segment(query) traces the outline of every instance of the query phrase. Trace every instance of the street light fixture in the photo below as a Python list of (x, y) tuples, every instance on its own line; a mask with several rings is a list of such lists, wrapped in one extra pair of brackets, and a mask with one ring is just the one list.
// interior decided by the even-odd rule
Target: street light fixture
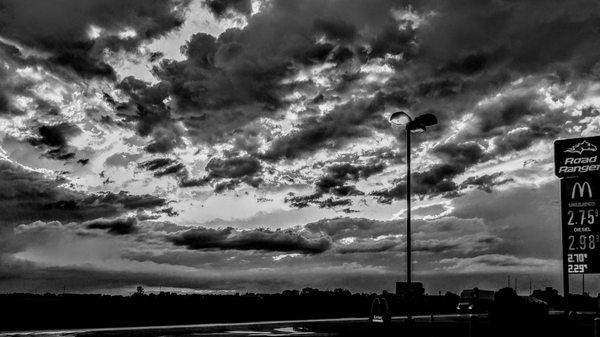
[[(437, 124), (437, 118), (432, 114), (428, 113), (420, 115), (414, 119), (407, 113), (403, 111), (393, 112), (389, 119), (389, 120), (392, 125), (404, 127), (406, 131), (407, 174), (406, 175), (406, 207), (407, 211), (406, 222), (406, 246), (407, 264), (406, 268), (407, 272), (407, 289), (410, 294), (411, 291), (411, 209), (411, 168), (410, 164), (411, 154), (411, 133), (421, 133), (426, 131), (426, 127)], [(407, 319), (410, 320), (411, 318), (410, 310), (407, 311)]]

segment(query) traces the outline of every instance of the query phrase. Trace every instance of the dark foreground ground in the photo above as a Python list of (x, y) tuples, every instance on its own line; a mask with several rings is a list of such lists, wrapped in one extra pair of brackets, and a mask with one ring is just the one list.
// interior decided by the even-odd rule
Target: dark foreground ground
[(371, 323), (362, 318), (269, 322), (242, 323), (236, 324), (208, 324), (166, 327), (142, 327), (134, 328), (63, 330), (0, 333), (0, 336), (116, 336), (268, 336), (432, 336), (448, 337), (459, 336), (499, 336), (506, 337), (529, 336), (594, 336), (593, 321), (595, 315), (567, 315), (560, 313), (554, 313), (546, 317), (533, 320), (521, 317), (501, 321), (491, 320), (485, 315), (447, 315), (429, 316), (418, 316), (409, 325), (404, 317), (395, 317), (390, 325)]

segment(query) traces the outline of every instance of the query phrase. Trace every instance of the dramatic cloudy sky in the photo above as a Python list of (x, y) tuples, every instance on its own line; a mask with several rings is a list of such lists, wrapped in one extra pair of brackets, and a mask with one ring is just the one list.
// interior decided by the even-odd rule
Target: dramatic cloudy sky
[[(553, 175), (552, 141), (557, 138), (599, 134), (600, 121), (600, 4), (595, 1), (525, 1), (257, 0), (0, 0), (0, 291), (60, 291), (128, 292), (140, 283), (148, 289), (195, 291), (278, 291), (306, 286), (371, 291), (392, 290), (395, 280), (405, 279), (405, 144), (400, 132), (386, 122), (391, 112), (404, 108), (416, 115), (427, 112), (437, 114), (440, 124), (413, 138), (414, 242), (414, 279), (423, 281), (429, 292), (504, 285), (509, 275), (528, 290), (530, 278), (535, 286), (561, 287), (558, 180)], [(574, 291), (580, 290), (577, 277), (572, 277)]]

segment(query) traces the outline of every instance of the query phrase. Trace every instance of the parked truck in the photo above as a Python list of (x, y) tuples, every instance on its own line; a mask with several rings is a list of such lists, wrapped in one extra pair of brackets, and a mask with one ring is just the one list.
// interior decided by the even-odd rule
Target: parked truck
[(476, 288), (471, 289), (466, 289), (461, 292), (459, 302), (457, 306), (458, 313), (477, 313), (488, 312), (491, 308), (494, 303), (495, 293), (494, 291), (487, 290), (483, 290)]

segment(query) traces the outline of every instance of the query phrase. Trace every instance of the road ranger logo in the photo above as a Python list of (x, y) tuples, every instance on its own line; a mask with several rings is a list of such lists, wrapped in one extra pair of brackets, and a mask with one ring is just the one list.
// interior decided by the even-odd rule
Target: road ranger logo
[(598, 156), (593, 156), (589, 157), (569, 157), (565, 158), (563, 163), (558, 169), (558, 174), (563, 173), (567, 174), (576, 173), (583, 173), (596, 171), (600, 171), (600, 165), (595, 163), (599, 162), (598, 161)]
[(587, 151), (593, 152), (597, 151), (597, 147), (587, 141), (582, 141), (582, 142), (575, 145), (565, 150), (564, 152), (569, 153), (576, 153), (580, 155), (584, 152)]
[(573, 186), (573, 187), (571, 195), (571, 199), (575, 199), (575, 196), (578, 194), (575, 192), (578, 192), (579, 198), (583, 198), (587, 190), (588, 198), (592, 199), (592, 192), (590, 184), (586, 181), (587, 182), (579, 183), (581, 182), (576, 182)]

